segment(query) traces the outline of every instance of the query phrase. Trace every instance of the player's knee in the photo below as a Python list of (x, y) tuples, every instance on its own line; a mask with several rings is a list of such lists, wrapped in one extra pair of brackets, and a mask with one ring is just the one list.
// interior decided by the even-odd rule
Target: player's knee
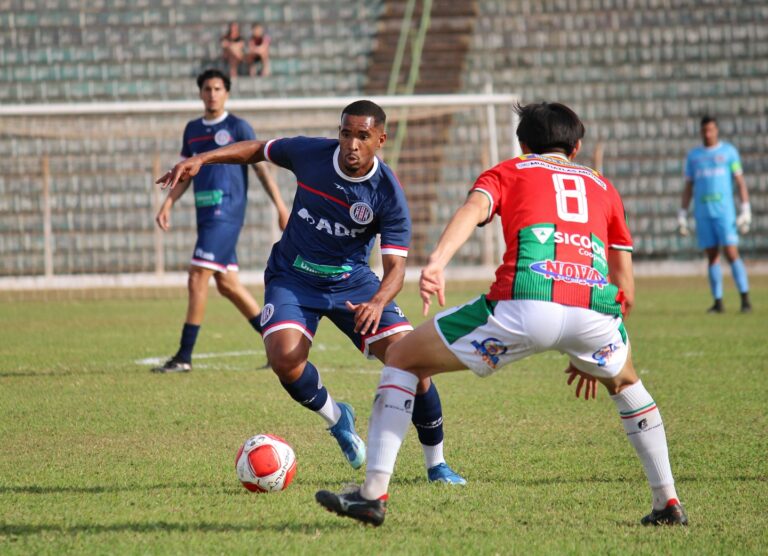
[(191, 268), (189, 272), (188, 279), (187, 283), (188, 289), (191, 293), (195, 293), (199, 292), (203, 288), (208, 288), (208, 281), (209, 275), (195, 268)]
[(216, 282), (217, 291), (223, 296), (229, 299), (236, 296), (238, 290), (231, 284), (223, 279), (217, 279)]
[(291, 382), (291, 378), (298, 378), (307, 360), (307, 354), (300, 350), (295, 349), (290, 350), (279, 348), (274, 348), (268, 349), (268, 358), (271, 366), (275, 374), (282, 380)]

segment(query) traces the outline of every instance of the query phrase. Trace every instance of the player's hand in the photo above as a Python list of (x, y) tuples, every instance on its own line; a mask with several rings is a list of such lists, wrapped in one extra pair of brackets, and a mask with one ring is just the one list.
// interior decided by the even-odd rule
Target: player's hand
[(597, 382), (596, 378), (579, 370), (570, 363), (569, 366), (564, 372), (570, 375), (567, 381), (567, 385), (571, 385), (577, 377), (580, 379), (576, 388), (575, 396), (580, 398), (583, 388), (584, 392), (584, 400), (596, 399), (597, 389)]
[(438, 302), (441, 307), (445, 307), (445, 285), (444, 272), (442, 267), (438, 265), (429, 263), (422, 269), (419, 283), (420, 295), (423, 302), (423, 316), (427, 317), (431, 304), (433, 295), (437, 295)]
[(367, 302), (356, 304), (346, 301), (347, 308), (355, 313), (354, 321), (355, 325), (354, 331), (362, 335), (373, 334), (377, 332), (381, 317), (384, 309), (384, 305), (376, 302)]
[(681, 208), (678, 212), (677, 221), (678, 232), (681, 236), (686, 237), (689, 235), (688, 223), (687, 218), (687, 210)]
[(191, 178), (197, 175), (202, 165), (202, 159), (197, 156), (193, 156), (178, 163), (155, 182), (156, 184), (160, 184), (162, 189), (168, 188), (173, 189), (178, 183)]
[(158, 226), (164, 231), (168, 231), (170, 228), (170, 207), (164, 203), (158, 212), (156, 216), (155, 220)]
[(740, 233), (744, 235), (748, 233), (750, 229), (752, 220), (750, 203), (742, 203), (741, 206), (740, 213), (736, 219), (736, 224)]

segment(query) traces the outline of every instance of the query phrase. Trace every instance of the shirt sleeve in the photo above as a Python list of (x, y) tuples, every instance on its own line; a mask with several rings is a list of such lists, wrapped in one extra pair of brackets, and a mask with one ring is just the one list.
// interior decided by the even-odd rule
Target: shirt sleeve
[(611, 184), (611, 206), (610, 215), (608, 223), (608, 239), (607, 241), (609, 249), (633, 252), (633, 241), (628, 226), (626, 214), (622, 200), (616, 189)]
[(684, 176), (687, 180), (693, 180), (694, 174), (692, 160), (692, 151), (687, 154), (685, 163)]
[(304, 137), (294, 137), (292, 138), (283, 138), (271, 140), (266, 143), (264, 150), (265, 158), (269, 161), (277, 165), (292, 171), (294, 170), (294, 162), (300, 157), (307, 147), (309, 139)]
[(189, 124), (185, 128), (183, 135), (182, 146), (180, 154), (182, 158), (188, 158), (192, 156), (188, 141), (188, 136)]
[(399, 183), (391, 183), (393, 194), (386, 204), (386, 208), (380, 218), (381, 250), (381, 255), (395, 255), (407, 258), (411, 237), (411, 221), (407, 201), (403, 190)]
[(237, 137), (235, 137), (235, 141), (240, 141), (255, 140), (256, 136), (254, 131), (251, 125), (245, 120), (240, 120), (237, 130)]
[(732, 149), (732, 154), (730, 162), (730, 169), (733, 175), (738, 176), (743, 174), (743, 170), (738, 150), (734, 146)]
[(484, 172), (479, 176), (470, 190), (470, 193), (474, 192), (478, 192), (485, 195), (488, 199), (490, 204), (488, 214), (486, 220), (479, 226), (483, 226), (491, 221), (494, 215), (499, 213), (499, 209), (501, 200), (501, 177), (497, 166)]

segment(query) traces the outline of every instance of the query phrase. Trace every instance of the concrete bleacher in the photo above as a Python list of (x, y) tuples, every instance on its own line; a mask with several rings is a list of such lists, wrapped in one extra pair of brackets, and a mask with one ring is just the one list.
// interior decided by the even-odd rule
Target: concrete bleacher
[[(590, 164), (597, 145), (604, 147), (603, 171), (623, 194), (640, 258), (698, 257), (693, 238), (681, 239), (674, 232), (685, 152), (698, 143), (698, 120), (705, 111), (719, 117), (722, 137), (740, 148), (752, 200), (755, 230), (741, 243), (748, 256), (768, 255), (768, 58), (768, 5), (758, 0), (651, 1), (625, 0), (490, 0), (462, 2), (435, 0), (415, 93), (480, 93), (491, 82), (495, 92), (518, 93), (524, 101), (562, 100), (578, 111), (588, 127), (582, 163)], [(250, 78), (243, 67), (233, 85), (232, 98), (295, 97), (384, 93), (406, 0), (266, 0), (224, 0), (213, 6), (199, 0), (37, 0), (0, 0), (0, 104), (196, 99), (195, 77), (204, 67), (221, 64), (218, 40), (229, 20), (237, 20), (245, 37), (252, 21), (263, 22), (272, 38), (272, 77)], [(158, 161), (163, 170), (177, 158), (183, 124), (200, 113), (133, 116), (0, 118), (0, 151), (7, 154), (0, 180), (0, 275), (43, 273), (42, 158), (50, 163), (51, 225), (54, 238), (53, 263), (55, 273), (153, 271), (156, 264), (152, 178)], [(490, 161), (465, 147), (488, 143), (483, 109), (447, 114), (439, 113), (410, 121), (398, 168), (415, 215), (413, 263), (419, 263), (476, 176)], [(262, 268), (275, 233), (270, 209), (252, 176), (252, 199), (238, 254), (245, 268)], [(182, 271), (189, 258), (195, 226), (189, 198), (174, 213), (174, 229), (162, 240), (165, 269)], [(287, 130), (261, 113), (250, 114), (260, 137), (276, 136)], [(508, 111), (498, 120), (502, 158), (511, 155)], [(480, 260), (485, 236), (475, 236), (463, 255), (468, 263)], [(306, 117), (307, 133), (332, 134), (334, 129), (320, 118)], [(406, 56), (397, 83), (402, 88), (413, 62)], [(290, 197), (291, 181), (280, 177), (285, 197)], [(393, 118), (389, 138), (394, 138), (397, 122)], [(418, 27), (418, 6), (412, 29)]]
[[(170, 2), (163, 0), (43, 0), (36, 2), (0, 0), (0, 104), (197, 99), (196, 75), (207, 67), (226, 69), (220, 59), (219, 39), (229, 21), (238, 21), (246, 39), (252, 22), (262, 22), (272, 38), (272, 76), (251, 78), (243, 66), (233, 83), (231, 98), (353, 95), (362, 91), (381, 4), (380, 0), (300, 0), (288, 3), (277, 0), (255, 3), (244, 0), (224, 0), (213, 5), (197, 0)], [(0, 118), (0, 150), (8, 155), (0, 180), (0, 275), (32, 275), (44, 272), (43, 211), (43, 157), (48, 159), (53, 267), (55, 274), (154, 271), (156, 266), (154, 214), (159, 196), (151, 183), (159, 161), (163, 170), (177, 159), (184, 124), (201, 112), (127, 116), (49, 117)], [(251, 173), (251, 201), (238, 252), (245, 268), (262, 268), (276, 234), (273, 214), (255, 178)], [(187, 194), (173, 214), (173, 229), (163, 237), (164, 270), (186, 269), (194, 242), (194, 212)], [(267, 138), (278, 130), (264, 131), (264, 115), (258, 115), (257, 133)], [(291, 185), (280, 175), (284, 196), (290, 200)]]
[(752, 0), (641, 2), (630, 0), (582, 0), (578, 2), (517, 0), (490, 0), (479, 3), (480, 9), (464, 74), (464, 90), (479, 92), (488, 81), (499, 91), (518, 93), (524, 101), (559, 100), (572, 106), (584, 119), (587, 131), (582, 162), (589, 164), (598, 141), (605, 147), (603, 170), (623, 194), (639, 257), (698, 256), (693, 238), (682, 240), (674, 235), (675, 217), (683, 185), (683, 165), (686, 152), (698, 143), (699, 119), (705, 112), (716, 116), (720, 121), (721, 139), (734, 143), (740, 150), (753, 205), (754, 231), (742, 239), (742, 249), (750, 255), (768, 255), (768, 164), (765, 157), (768, 113), (768, 3)]

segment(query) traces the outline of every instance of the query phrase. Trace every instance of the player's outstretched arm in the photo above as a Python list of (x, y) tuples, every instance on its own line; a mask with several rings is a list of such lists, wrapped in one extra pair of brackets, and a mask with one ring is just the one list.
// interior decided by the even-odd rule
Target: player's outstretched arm
[(268, 162), (264, 161), (253, 165), (254, 170), (256, 173), (264, 190), (269, 197), (278, 212), (278, 221), (280, 229), (284, 230), (287, 225), (289, 214), (278, 187), (272, 175)]
[(264, 151), (265, 142), (253, 140), (238, 142), (188, 158), (180, 162), (156, 181), (163, 189), (168, 188), (173, 189), (180, 181), (192, 178), (198, 173), (202, 165), (207, 164), (254, 164), (265, 160)]
[(170, 213), (172, 208), (175, 203), (186, 191), (191, 183), (191, 180), (185, 180), (177, 185), (174, 189), (170, 190), (166, 198), (162, 204), (155, 218), (157, 225), (164, 231), (168, 231), (170, 228)]
[(623, 315), (625, 319), (629, 314), (634, 305), (635, 291), (631, 252), (613, 249), (609, 249), (608, 254), (608, 263), (610, 275), (610, 281), (618, 287), (623, 293)]
[(395, 297), (401, 290), (404, 282), (406, 258), (397, 255), (382, 255), (383, 274), (380, 286), (377, 292), (368, 302), (356, 304), (347, 301), (346, 304), (349, 309), (355, 312), (355, 331), (363, 335), (369, 333), (373, 334), (377, 332), (383, 310)]
[(490, 206), (490, 201), (485, 194), (471, 191), (465, 202), (453, 216), (444, 230), (434, 250), (430, 256), (427, 264), (422, 270), (420, 280), (420, 293), (423, 303), (423, 315), (428, 316), (432, 296), (437, 295), (440, 306), (445, 306), (445, 294), (444, 269), (458, 250), (470, 237), (477, 225), (486, 221)]

